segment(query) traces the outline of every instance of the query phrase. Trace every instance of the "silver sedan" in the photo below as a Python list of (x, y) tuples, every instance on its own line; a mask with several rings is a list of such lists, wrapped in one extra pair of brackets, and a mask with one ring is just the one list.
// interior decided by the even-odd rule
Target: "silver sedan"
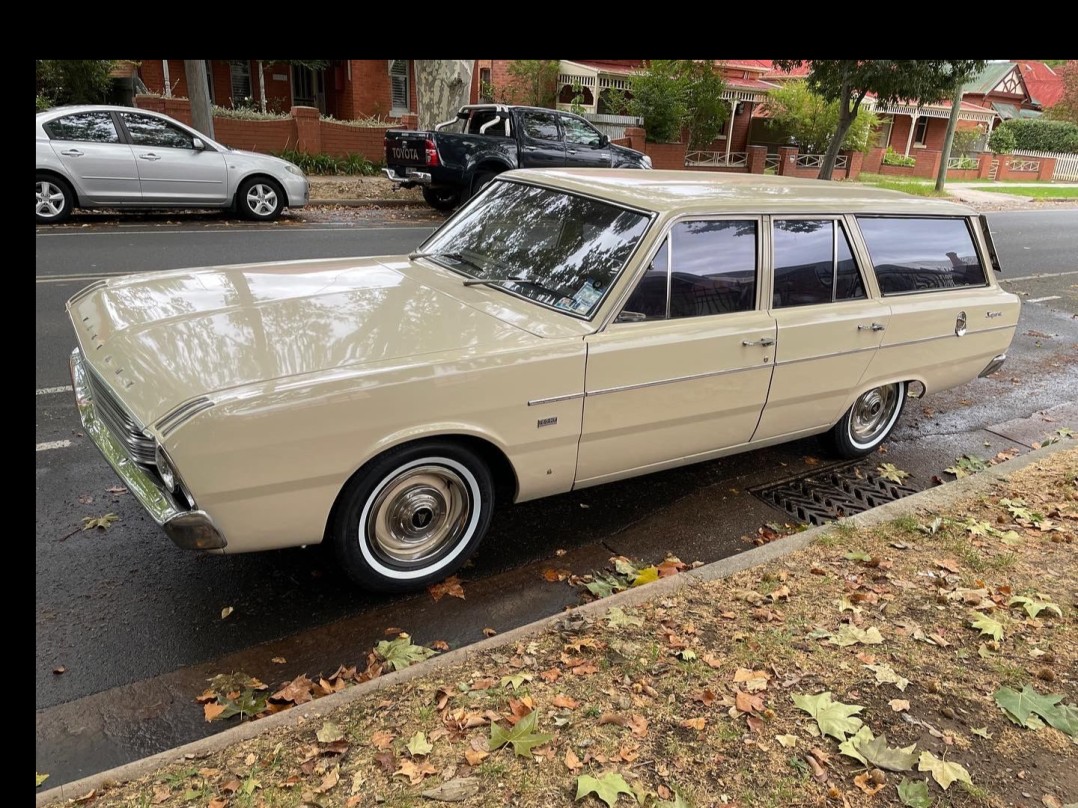
[(230, 149), (167, 115), (129, 107), (99, 105), (60, 107), (36, 113), (36, 223), (60, 223), (69, 217), (74, 208), (207, 208), (232, 209), (245, 218), (266, 221), (276, 219), (285, 207), (300, 208), (309, 201), (309, 184), (302, 170), (290, 162), (269, 155)]

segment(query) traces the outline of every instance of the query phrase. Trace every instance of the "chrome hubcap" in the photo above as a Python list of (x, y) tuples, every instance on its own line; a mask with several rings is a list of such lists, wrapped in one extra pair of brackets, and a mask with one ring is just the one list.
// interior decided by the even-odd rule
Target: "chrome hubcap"
[(426, 465), (409, 469), (395, 477), (382, 487), (370, 508), (365, 528), (374, 552), (387, 562), (398, 567), (421, 566), (456, 545), (465, 532), (472, 507), (472, 500), (469, 490), (460, 476), (452, 470), (441, 466)]
[(897, 387), (892, 385), (871, 390), (862, 395), (854, 404), (850, 424), (851, 437), (858, 443), (870, 443), (882, 433), (887, 427), (898, 400)]
[(247, 203), (251, 211), (256, 214), (261, 216), (270, 215), (276, 210), (277, 204), (277, 196), (274, 190), (270, 186), (262, 184), (256, 184), (250, 188), (247, 194)]
[(58, 215), (63, 211), (65, 202), (64, 194), (58, 186), (46, 181), (36, 183), (36, 214), (43, 217), (53, 217)]

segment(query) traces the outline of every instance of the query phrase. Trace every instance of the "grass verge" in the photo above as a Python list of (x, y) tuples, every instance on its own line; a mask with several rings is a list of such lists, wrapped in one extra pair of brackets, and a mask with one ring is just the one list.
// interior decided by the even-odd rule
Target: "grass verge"
[(1042, 186), (1002, 187), (993, 187), (985, 186), (977, 189), (986, 192), (1008, 194), (1048, 200), (1057, 199), (1078, 199), (1078, 187), (1055, 187), (1048, 185)]

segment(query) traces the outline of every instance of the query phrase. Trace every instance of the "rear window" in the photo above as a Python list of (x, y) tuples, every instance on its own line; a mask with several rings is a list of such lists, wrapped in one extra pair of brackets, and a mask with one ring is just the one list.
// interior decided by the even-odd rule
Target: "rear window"
[(985, 272), (978, 256), (968, 222), (965, 218), (858, 217), (858, 224), (869, 252), (880, 289), (885, 296), (986, 285)]

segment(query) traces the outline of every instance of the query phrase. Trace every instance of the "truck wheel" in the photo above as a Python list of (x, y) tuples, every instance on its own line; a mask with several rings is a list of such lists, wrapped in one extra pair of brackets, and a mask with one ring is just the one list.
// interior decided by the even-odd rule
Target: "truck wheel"
[(476, 196), (498, 175), (494, 172), (485, 171), (476, 173), (473, 178), (471, 190), (469, 198)]
[(422, 192), (424, 200), (433, 208), (440, 211), (449, 211), (455, 208), (459, 204), (461, 195), (459, 190), (455, 189), (423, 187)]

